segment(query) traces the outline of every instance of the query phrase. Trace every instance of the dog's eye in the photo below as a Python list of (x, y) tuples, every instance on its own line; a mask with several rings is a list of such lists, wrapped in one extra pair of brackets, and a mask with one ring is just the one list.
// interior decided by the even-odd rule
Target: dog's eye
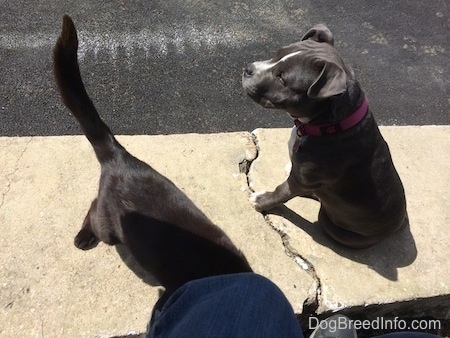
[(276, 76), (277, 81), (279, 81), (284, 87), (286, 84), (286, 83), (284, 79), (283, 78), (283, 74), (281, 73)]

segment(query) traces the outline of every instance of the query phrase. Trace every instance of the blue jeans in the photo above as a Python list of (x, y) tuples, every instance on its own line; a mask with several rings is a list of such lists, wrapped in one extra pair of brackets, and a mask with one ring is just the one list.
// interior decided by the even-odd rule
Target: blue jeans
[(217, 276), (192, 281), (179, 288), (166, 302), (162, 307), (161, 312), (155, 314), (147, 337), (187, 337), (191, 338), (214, 337), (246, 338), (257, 337), (303, 337), (301, 329), (290, 304), (277, 286), (264, 277), (251, 273), (242, 273), (238, 274)]
[[(239, 274), (216, 276), (192, 281), (187, 283), (172, 294), (167, 300), (161, 299), (163, 304), (155, 306), (161, 310), (155, 310), (149, 326), (147, 337), (219, 338), (223, 337), (232, 338), (274, 338), (303, 337), (302, 330), (290, 304), (282, 292), (276, 285), (266, 278), (253, 273), (239, 273)], [(387, 338), (438, 337), (430, 334), (401, 332), (378, 336)]]

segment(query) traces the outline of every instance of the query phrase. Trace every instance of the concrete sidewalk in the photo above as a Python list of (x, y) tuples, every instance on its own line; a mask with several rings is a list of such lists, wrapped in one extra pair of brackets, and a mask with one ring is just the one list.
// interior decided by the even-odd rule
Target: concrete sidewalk
[[(287, 141), (290, 129), (258, 129), (254, 136), (245, 132), (200, 135), (196, 134), (161, 136), (126, 136), (117, 138), (132, 153), (172, 180), (217, 224), (222, 227), (246, 256), (255, 271), (273, 280), (285, 293), (297, 314), (318, 314), (339, 310), (351, 311), (380, 304), (389, 304), (375, 307), (373, 314), (382, 315), (390, 312), (429, 315), (439, 318), (450, 317), (450, 248), (448, 244), (450, 236), (450, 161), (448, 157), (450, 126), (429, 126), (425, 127), (383, 127), (382, 132), (390, 146), (393, 158), (406, 190), (411, 229), (368, 250), (352, 251), (338, 246), (325, 237), (316, 223), (319, 203), (298, 198), (287, 203), (281, 214), (264, 216), (254, 211), (248, 200), (250, 190), (272, 189), (284, 179), (284, 166), (288, 161)], [(126, 250), (101, 244), (91, 251), (83, 252), (73, 247), (73, 239), (97, 190), (99, 167), (89, 144), (83, 136), (0, 138), (0, 227), (1, 231), (0, 244), (0, 337), (109, 337), (144, 332), (152, 308), (158, 297), (160, 289), (151, 277), (140, 271), (127, 254)], [(244, 170), (251, 163), (250, 171)]]

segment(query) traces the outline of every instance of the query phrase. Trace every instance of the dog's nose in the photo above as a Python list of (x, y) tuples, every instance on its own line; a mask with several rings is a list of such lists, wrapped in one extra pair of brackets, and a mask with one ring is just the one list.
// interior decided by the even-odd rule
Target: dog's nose
[(255, 71), (255, 67), (253, 63), (250, 63), (246, 65), (243, 70), (244, 76), (249, 77), (253, 76)]

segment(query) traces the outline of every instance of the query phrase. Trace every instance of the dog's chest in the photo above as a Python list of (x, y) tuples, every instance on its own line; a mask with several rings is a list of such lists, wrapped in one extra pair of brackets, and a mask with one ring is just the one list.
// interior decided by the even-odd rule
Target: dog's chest
[(288, 143), (289, 153), (291, 160), (292, 160), (295, 154), (299, 151), (302, 141), (303, 137), (298, 136), (297, 127), (294, 126), (291, 131), (291, 135), (289, 140)]

